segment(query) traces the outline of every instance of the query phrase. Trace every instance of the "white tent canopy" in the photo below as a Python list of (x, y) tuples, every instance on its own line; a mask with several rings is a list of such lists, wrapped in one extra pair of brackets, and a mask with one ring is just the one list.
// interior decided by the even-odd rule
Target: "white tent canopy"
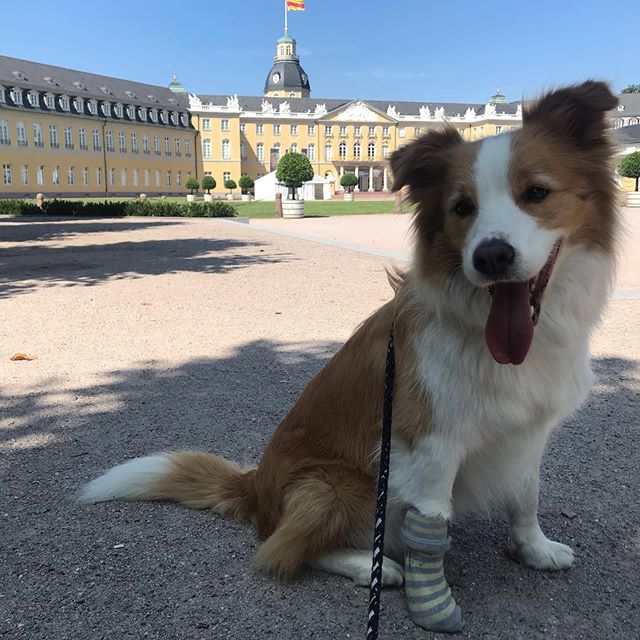
[[(297, 190), (297, 198), (305, 200), (327, 200), (331, 198), (331, 188), (332, 180), (315, 174), (311, 181), (306, 182)], [(255, 200), (275, 200), (276, 193), (281, 193), (283, 198), (286, 199), (288, 195), (288, 188), (283, 184), (277, 182), (275, 171), (257, 179), (254, 184)]]

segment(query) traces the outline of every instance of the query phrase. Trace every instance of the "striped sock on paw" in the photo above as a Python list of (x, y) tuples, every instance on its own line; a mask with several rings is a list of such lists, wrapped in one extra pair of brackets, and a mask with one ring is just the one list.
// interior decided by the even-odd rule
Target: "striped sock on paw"
[(447, 523), (441, 518), (428, 518), (420, 514), (415, 508), (411, 507), (406, 514), (401, 533), (403, 541), (408, 547), (405, 559), (405, 588), (409, 612), (412, 619), (416, 624), (431, 631), (452, 633), (461, 631), (464, 625), (461, 612), (452, 595), (444, 574), (443, 558), (450, 545), (450, 540), (447, 536)]

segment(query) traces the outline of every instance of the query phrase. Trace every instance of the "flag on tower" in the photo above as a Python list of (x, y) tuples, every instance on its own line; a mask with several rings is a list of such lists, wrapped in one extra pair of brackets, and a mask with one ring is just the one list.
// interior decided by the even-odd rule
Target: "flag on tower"
[(287, 10), (292, 11), (300, 11), (304, 10), (304, 0), (286, 0), (287, 4)]

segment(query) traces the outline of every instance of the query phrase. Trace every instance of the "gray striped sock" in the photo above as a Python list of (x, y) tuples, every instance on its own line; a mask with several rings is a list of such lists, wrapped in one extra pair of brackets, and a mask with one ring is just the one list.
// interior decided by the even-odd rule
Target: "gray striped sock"
[(420, 514), (415, 508), (411, 507), (406, 514), (401, 533), (402, 539), (408, 547), (405, 559), (405, 589), (410, 616), (416, 624), (431, 631), (452, 633), (461, 631), (464, 625), (460, 609), (452, 596), (444, 574), (443, 560), (444, 554), (450, 547), (450, 540), (447, 536), (447, 524), (443, 518), (428, 518)]

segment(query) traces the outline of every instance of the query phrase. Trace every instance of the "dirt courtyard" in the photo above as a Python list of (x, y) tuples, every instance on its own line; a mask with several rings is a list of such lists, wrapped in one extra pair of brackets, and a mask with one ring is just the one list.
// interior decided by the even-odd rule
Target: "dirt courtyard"
[[(162, 219), (41, 220), (0, 218), (0, 638), (28, 640), (139, 639), (327, 640), (364, 637), (368, 592), (341, 578), (310, 570), (287, 584), (253, 573), (249, 562), (259, 542), (250, 528), (212, 514), (163, 503), (78, 504), (74, 498), (80, 486), (110, 466), (139, 455), (184, 448), (206, 449), (240, 461), (257, 463), (268, 438), (308, 380), (368, 314), (392, 296), (384, 269), (394, 259), (402, 261), (411, 251), (407, 216), (361, 216), (293, 221), (262, 220)], [(626, 245), (614, 297), (593, 342), (594, 368), (599, 378), (588, 404), (559, 429), (550, 443), (543, 463), (540, 512), (542, 527), (549, 536), (573, 546), (578, 560), (568, 572), (539, 573), (510, 561), (504, 553), (507, 529), (502, 519), (464, 521), (452, 527), (453, 547), (446, 560), (449, 580), (467, 621), (461, 638), (507, 640), (640, 638), (640, 210), (625, 210)], [(407, 616), (401, 589), (383, 592), (380, 639), (439, 638), (414, 626)], [(38, 356), (34, 361), (9, 360), (17, 352)]]

